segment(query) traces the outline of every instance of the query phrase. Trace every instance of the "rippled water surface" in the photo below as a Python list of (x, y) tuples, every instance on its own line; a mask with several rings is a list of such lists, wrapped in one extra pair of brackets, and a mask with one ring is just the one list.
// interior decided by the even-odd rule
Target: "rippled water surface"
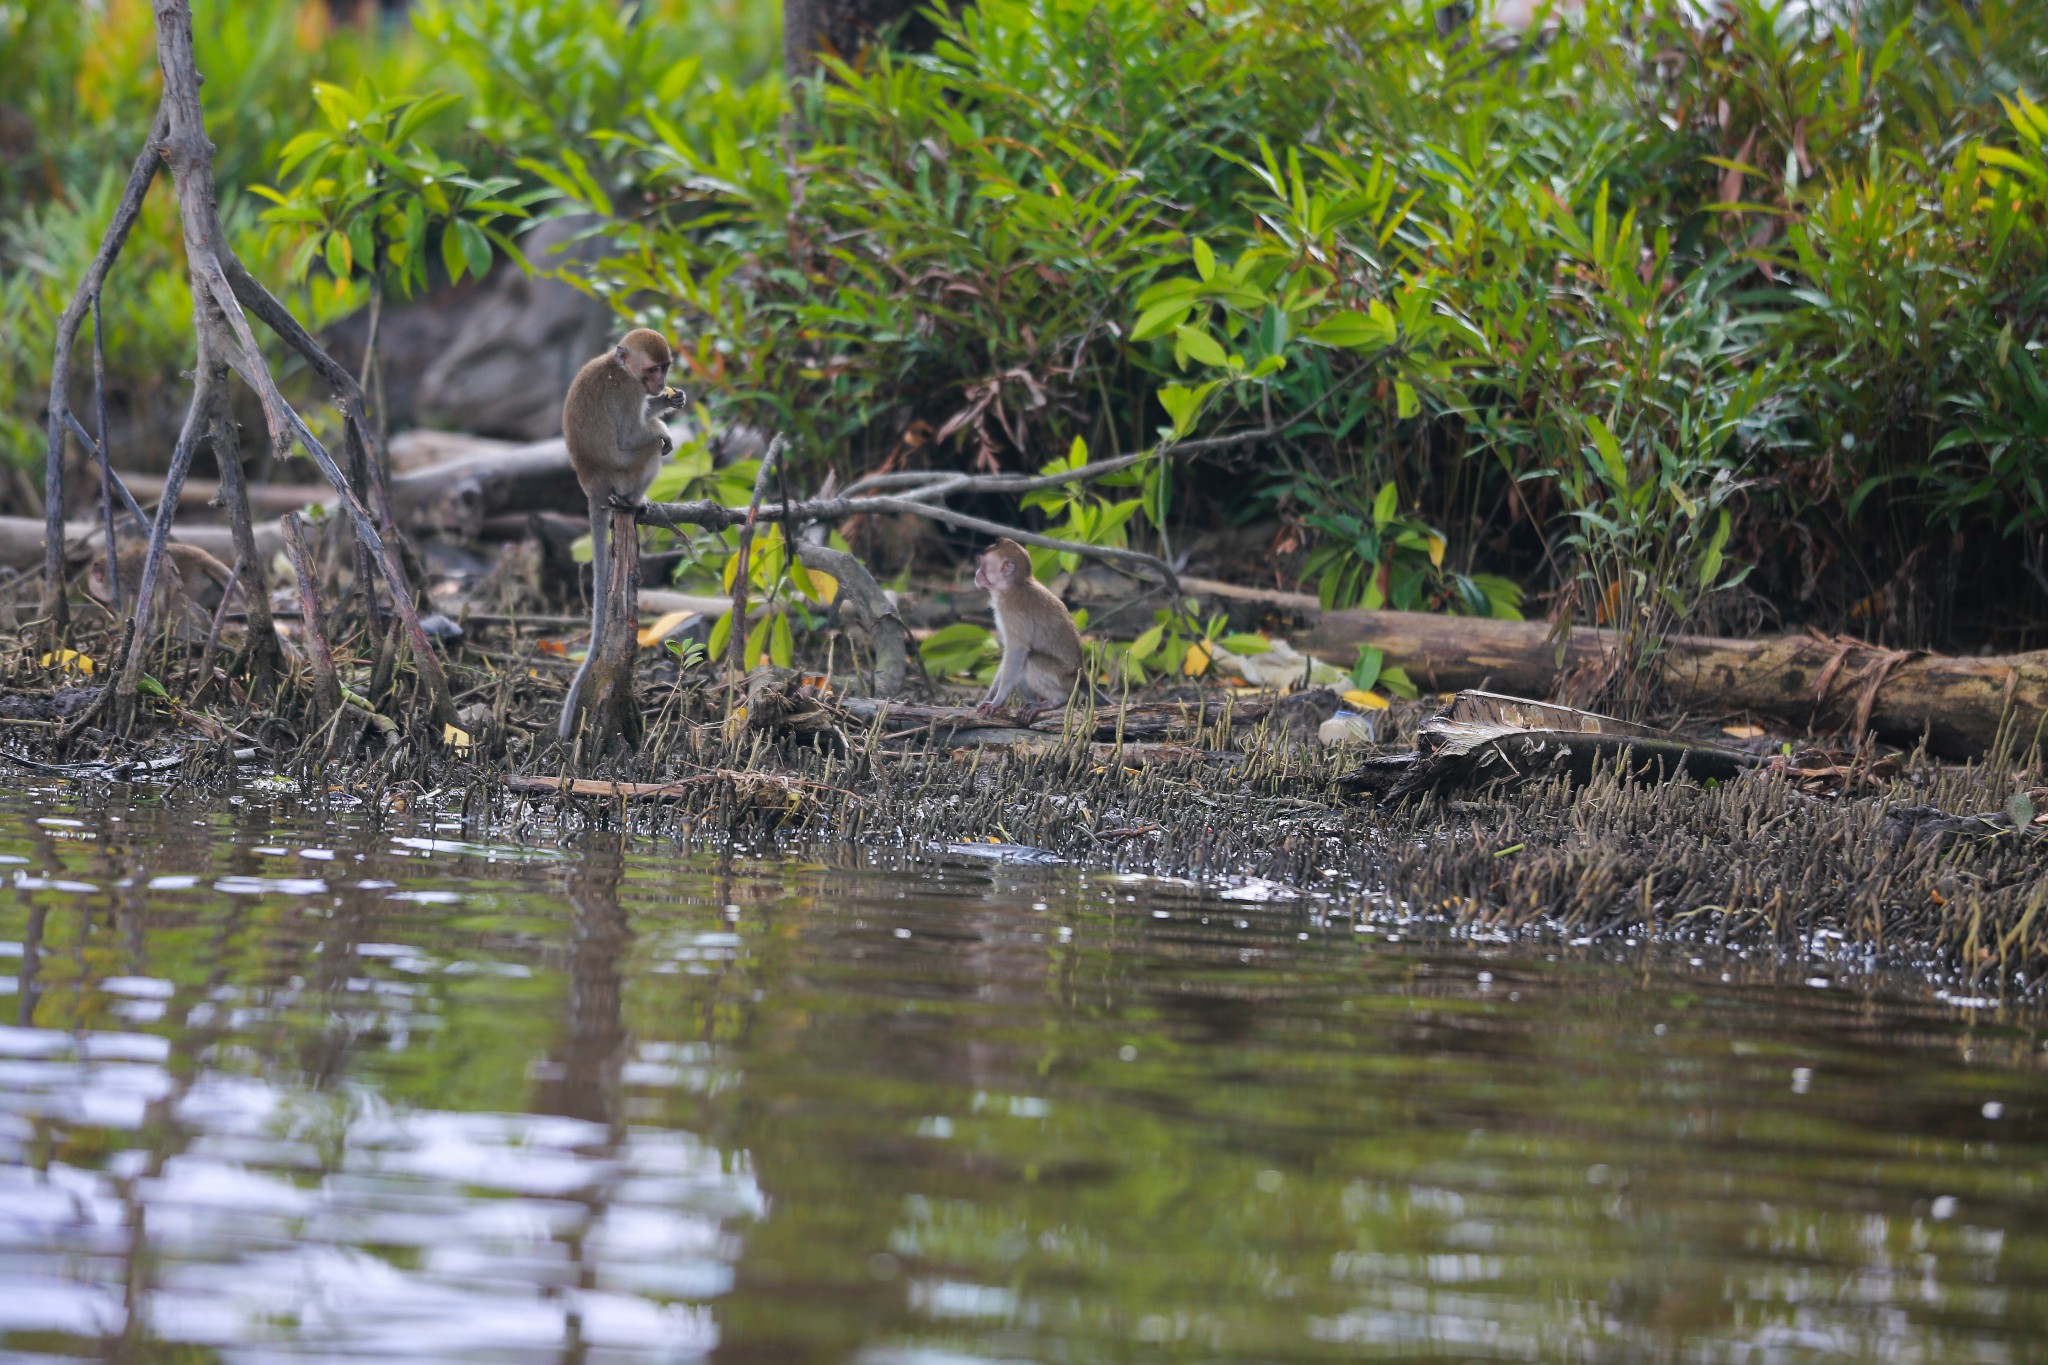
[(9, 1360), (692, 1360), (930, 1365), (974, 1362), (1458, 1360), (2015, 1361), (2048, 1359), (2048, 1120), (2036, 1024), (1828, 973), (1602, 946), (1487, 945), (1356, 925), (1316, 902), (938, 855), (819, 861), (713, 855), (586, 834), (564, 848), (481, 845), (457, 825), (372, 826), (251, 792), (233, 807), (17, 790), (0, 809), (0, 1239), (0, 1352)]

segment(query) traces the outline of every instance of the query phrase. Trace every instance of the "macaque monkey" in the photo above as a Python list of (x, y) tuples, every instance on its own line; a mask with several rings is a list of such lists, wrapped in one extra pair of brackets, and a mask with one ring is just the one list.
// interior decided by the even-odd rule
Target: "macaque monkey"
[(1027, 726), (1049, 706), (1064, 706), (1072, 692), (1083, 660), (1082, 643), (1073, 619), (1057, 596), (1034, 579), (1029, 555), (1018, 543), (1003, 537), (979, 556), (974, 578), (976, 585), (988, 591), (1003, 652), (994, 681), (978, 708), (983, 714), (995, 714), (1021, 686), (1029, 695), (1016, 718)]
[[(609, 588), (615, 547), (611, 539), (614, 511), (637, 515), (661, 460), (673, 447), (662, 418), (688, 401), (665, 383), (673, 358), (669, 343), (658, 333), (644, 328), (631, 331), (612, 350), (585, 363), (571, 382), (563, 407), (563, 427), (570, 463), (588, 499), (593, 548), (592, 634), (586, 657), (571, 686), (557, 731), (565, 742), (573, 738), (581, 694), (592, 665), (603, 653), (607, 634), (613, 627)], [(619, 627), (631, 631), (635, 623), (626, 620)]]
[[(176, 623), (181, 638), (204, 639), (235, 575), (216, 557), (195, 546), (167, 542), (157, 578), (153, 616), (159, 622), (167, 620)], [(116, 550), (121, 600), (116, 604), (108, 586), (105, 554), (95, 553), (87, 578), (87, 593), (118, 615), (132, 614), (147, 552), (147, 543), (131, 540)]]

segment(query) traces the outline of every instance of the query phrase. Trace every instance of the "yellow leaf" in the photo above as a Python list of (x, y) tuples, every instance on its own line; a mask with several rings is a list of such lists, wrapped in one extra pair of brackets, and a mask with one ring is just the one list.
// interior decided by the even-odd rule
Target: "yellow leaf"
[(1196, 641), (1190, 645), (1183, 662), (1182, 671), (1185, 676), (1198, 677), (1204, 675), (1212, 662), (1211, 647), (1207, 641)]
[(56, 667), (61, 671), (76, 672), (89, 676), (96, 670), (93, 659), (74, 650), (65, 649), (43, 654), (39, 660), (40, 666), (47, 668)]
[(639, 630), (637, 636), (639, 647), (646, 648), (659, 644), (684, 622), (696, 613), (685, 610), (674, 610), (663, 615), (650, 625)]
[(1358, 708), (1370, 710), (1388, 709), (1390, 704), (1387, 699), (1375, 692), (1369, 690), (1351, 689), (1342, 694), (1342, 700), (1348, 704)]
[(1441, 567), (1445, 552), (1447, 547), (1445, 539), (1440, 535), (1430, 534), (1427, 539), (1429, 557), (1433, 567)]
[(460, 754), (467, 755), (473, 746), (473, 739), (470, 733), (452, 724), (444, 724), (443, 741), (445, 745)]
[(839, 585), (837, 579), (831, 575), (815, 569), (807, 570), (814, 591), (813, 595), (821, 604), (830, 605), (835, 602)]

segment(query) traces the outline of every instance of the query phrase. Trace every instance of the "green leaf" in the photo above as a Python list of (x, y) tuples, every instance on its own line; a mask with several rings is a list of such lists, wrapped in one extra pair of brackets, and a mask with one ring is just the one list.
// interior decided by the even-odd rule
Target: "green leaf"
[(1195, 238), (1192, 243), (1192, 258), (1197, 272), (1201, 280), (1206, 283), (1213, 279), (1216, 268), (1215, 254), (1205, 241), (1200, 238)]
[(1156, 625), (1144, 632), (1132, 642), (1129, 648), (1129, 655), (1134, 660), (1143, 660), (1150, 657), (1158, 649), (1164, 634), (1163, 626)]
[(1173, 330), (1183, 323), (1192, 310), (1192, 303), (1184, 297), (1176, 297), (1154, 305), (1142, 312), (1131, 334), (1133, 342), (1152, 339)]
[(1376, 526), (1384, 527), (1395, 518), (1398, 510), (1398, 489), (1392, 481), (1388, 481), (1380, 489), (1375, 498), (1372, 511), (1373, 519)]
[(1360, 645), (1357, 659), (1350, 676), (1353, 686), (1360, 691), (1370, 691), (1380, 679), (1384, 665), (1384, 651), (1367, 645)]
[(1720, 573), (1723, 563), (1723, 551), (1731, 533), (1731, 517), (1728, 508), (1722, 508), (1719, 513), (1717, 524), (1702, 558), (1699, 571), (1699, 582), (1702, 588), (1710, 588)]
[(488, 272), (493, 257), (490, 244), (480, 229), (473, 223), (467, 220), (458, 220), (454, 225), (460, 238), (462, 251), (473, 277), (480, 278)]
[(750, 669), (756, 666), (767, 646), (768, 635), (773, 621), (780, 618), (781, 613), (771, 613), (764, 617), (749, 630), (742, 647), (741, 669)]
[(1223, 347), (1205, 330), (1187, 326), (1181, 326), (1175, 329), (1179, 345), (1188, 355), (1199, 363), (1209, 366), (1224, 366), (1227, 361), (1227, 354)]
[(1403, 419), (1413, 418), (1420, 412), (1420, 405), (1417, 393), (1413, 385), (1398, 380), (1395, 385), (1395, 391), (1397, 403), (1397, 415)]
[(1271, 642), (1262, 636), (1248, 633), (1239, 633), (1224, 636), (1216, 642), (1224, 649), (1233, 654), (1249, 657), (1270, 652), (1272, 648)]
[(161, 699), (169, 700), (169, 694), (162, 684), (151, 675), (144, 674), (138, 679), (137, 690), (142, 694)]
[(1393, 345), (1398, 337), (1391, 315), (1382, 304), (1374, 304), (1376, 312), (1384, 316), (1371, 316), (1355, 311), (1342, 312), (1325, 319), (1309, 330), (1306, 335), (1310, 340), (1329, 346), (1358, 350), (1382, 349)]
[(920, 656), (928, 671), (943, 676), (971, 671), (996, 655), (998, 646), (991, 632), (979, 626), (966, 622), (958, 622), (935, 631), (919, 644)]
[(451, 281), (460, 281), (467, 266), (467, 259), (459, 239), (452, 225), (443, 229), (441, 237), (441, 257)]
[(713, 658), (722, 658), (726, 652), (732, 624), (732, 612), (728, 608), (715, 623), (710, 633), (707, 645), (707, 654)]
[(792, 667), (794, 653), (793, 636), (787, 612), (777, 611), (771, 617), (773, 624), (769, 640), (768, 649), (771, 662), (783, 668)]
[(1603, 420), (1597, 415), (1587, 414), (1586, 423), (1603, 467), (1604, 474), (1611, 487), (1618, 493), (1626, 493), (1629, 489), (1628, 470), (1618, 440)]

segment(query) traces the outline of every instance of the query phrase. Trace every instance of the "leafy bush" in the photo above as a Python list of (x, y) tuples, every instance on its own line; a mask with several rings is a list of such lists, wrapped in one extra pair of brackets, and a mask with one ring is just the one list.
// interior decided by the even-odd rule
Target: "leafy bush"
[[(858, 468), (920, 460), (1034, 469), (1078, 438), (1104, 454), (1245, 427), (1272, 428), (1259, 482), (1161, 472), (1144, 494), (1149, 513), (1274, 513), (1325, 598), (1514, 613), (1527, 583), (1553, 612), (1622, 627), (1635, 656), (1745, 580), (1810, 619), (1900, 636), (1926, 623), (1851, 613), (1936, 543), (1968, 543), (1981, 573), (2041, 564), (2048, 395), (2038, 371), (2048, 178), (2036, 92), (2048, 74), (2048, 16), (2018, 0), (1936, 8), (1879, 0), (1840, 14), (1736, 0), (1708, 21), (1689, 5), (1598, 5), (1541, 44), (1438, 35), (1429, 7), (993, 3), (950, 18), (929, 55), (871, 54), (786, 98), (776, 83), (706, 82), (694, 98), (593, 137), (635, 193), (630, 214), (567, 155), (548, 169), (566, 198), (618, 216), (619, 253), (589, 279), (635, 317), (683, 332), (692, 368), (753, 420), (790, 428), (811, 460)], [(1063, 528), (1121, 503), (1039, 508)], [(1979, 629), (2041, 620), (2040, 602)]]

